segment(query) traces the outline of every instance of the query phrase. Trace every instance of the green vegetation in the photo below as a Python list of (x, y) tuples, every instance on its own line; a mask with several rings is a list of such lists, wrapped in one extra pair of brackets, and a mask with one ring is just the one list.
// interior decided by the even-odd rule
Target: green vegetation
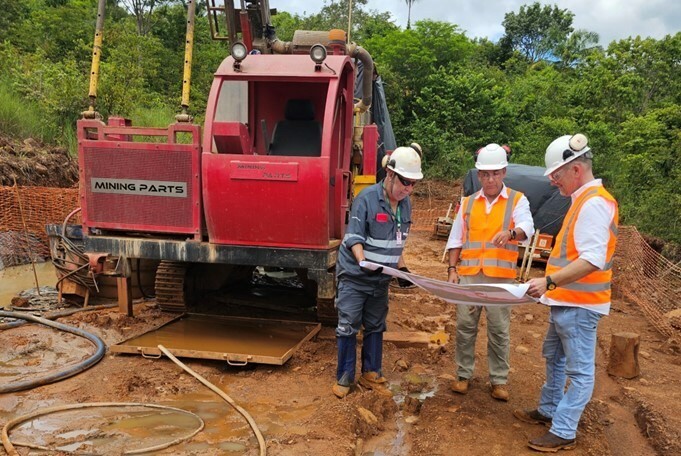
[(25, 99), (14, 93), (6, 82), (0, 80), (0, 133), (10, 136), (21, 138), (26, 138), (30, 137), (46, 142), (51, 142), (55, 141), (55, 130), (53, 125), (45, 119), (38, 105)]
[[(572, 11), (533, 3), (507, 14), (503, 22), (506, 33), (497, 43), (468, 37), (454, 24), (425, 19), (404, 30), (392, 23), (390, 13), (368, 10), (366, 0), (354, 0), (352, 38), (369, 50), (385, 83), (391, 116), (398, 143), (420, 142), (424, 148), (427, 176), (456, 179), (473, 165), (471, 152), (489, 142), (510, 143), (514, 162), (542, 165), (545, 147), (558, 135), (583, 131), (589, 138), (595, 153), (595, 170), (620, 201), (622, 223), (635, 225), (645, 233), (681, 244), (681, 211), (679, 151), (681, 147), (681, 33), (657, 40), (631, 37), (599, 47), (596, 33), (574, 29)], [(97, 0), (0, 0), (0, 132), (16, 136), (35, 136), (64, 143), (73, 142), (73, 124), (88, 104), (88, 81)], [(126, 0), (108, 0), (97, 110), (105, 117), (113, 114), (130, 117), (136, 125), (166, 125), (179, 109), (185, 29), (185, 5), (181, 0), (161, 0), (133, 2), (143, 8), (136, 11), (125, 7), (134, 3)], [(190, 111), (200, 119), (203, 115), (213, 73), (228, 52), (224, 43), (211, 41), (203, 2), (198, 3)], [(290, 41), (295, 30), (347, 29), (349, 0), (324, 2), (319, 12), (297, 15), (281, 11), (273, 19), (279, 38)]]

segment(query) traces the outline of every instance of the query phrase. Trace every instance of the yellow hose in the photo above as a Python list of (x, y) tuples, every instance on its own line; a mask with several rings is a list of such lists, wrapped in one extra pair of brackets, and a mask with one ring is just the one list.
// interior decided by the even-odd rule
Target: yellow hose
[(266, 443), (257, 425), (249, 413), (244, 409), (234, 402), (232, 398), (207, 380), (187, 366), (178, 359), (162, 345), (158, 345), (158, 348), (175, 363), (221, 397), (240, 413), (245, 418), (255, 434), (259, 444), (260, 450), (260, 456), (266, 456)]

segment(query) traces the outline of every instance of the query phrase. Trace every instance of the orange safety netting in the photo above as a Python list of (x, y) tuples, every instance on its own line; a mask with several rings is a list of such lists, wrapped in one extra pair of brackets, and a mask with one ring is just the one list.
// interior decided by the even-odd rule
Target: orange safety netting
[(438, 209), (412, 209), (412, 226), (410, 229), (414, 231), (433, 231), (438, 218), (447, 212), (446, 210)]
[[(49, 245), (45, 225), (52, 223), (61, 224), (71, 211), (78, 207), (78, 189), (68, 188), (34, 187), (15, 187), (0, 187), (0, 269), (15, 265), (28, 263), (32, 259), (49, 257)], [(79, 218), (75, 217), (70, 223), (80, 223)]]
[(681, 267), (671, 262), (648, 245), (635, 226), (620, 226), (618, 240), (613, 269), (613, 297), (625, 300), (638, 305), (652, 325), (662, 334), (668, 337), (677, 337), (681, 334), (681, 307), (679, 300), (681, 289)]

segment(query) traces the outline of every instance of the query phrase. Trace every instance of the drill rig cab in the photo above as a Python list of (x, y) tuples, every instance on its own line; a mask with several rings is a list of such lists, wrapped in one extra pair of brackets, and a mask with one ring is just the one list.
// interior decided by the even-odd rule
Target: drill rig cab
[[(175, 124), (163, 129), (136, 127), (124, 119), (110, 118), (107, 125), (95, 117), (78, 120), (80, 188), (84, 242), (88, 252), (106, 252), (124, 259), (159, 259), (155, 293), (162, 310), (185, 311), (194, 305), (200, 292), (251, 281), (255, 268), (295, 270), (316, 311), (318, 321), (334, 322), (335, 262), (347, 222), (352, 195), (363, 185), (375, 183), (379, 135), (377, 125), (368, 123), (372, 90), (373, 61), (367, 52), (353, 43), (345, 43), (345, 32), (297, 32), (292, 42), (278, 41), (269, 22), (269, 3), (265, 0), (242, 2), (242, 9), (235, 9), (232, 0), (219, 7), (208, 0), (208, 15), (225, 20), (232, 51), (215, 72), (203, 127), (188, 122), (185, 108)], [(363, 97), (356, 101), (354, 97), (358, 66), (364, 69)], [(212, 22), (213, 36), (219, 38), (218, 22)], [(149, 136), (161, 137), (161, 141), (139, 140)], [(194, 4), (188, 3), (192, 19)]]

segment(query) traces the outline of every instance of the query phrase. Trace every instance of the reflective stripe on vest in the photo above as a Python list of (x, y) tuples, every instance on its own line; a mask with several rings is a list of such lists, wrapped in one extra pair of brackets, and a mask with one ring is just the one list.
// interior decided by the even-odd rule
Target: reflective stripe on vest
[(593, 272), (575, 282), (546, 292), (546, 297), (558, 301), (578, 304), (584, 306), (606, 305), (610, 303), (611, 295), (611, 286), (613, 259), (618, 231), (618, 209), (617, 202), (603, 187), (599, 186), (590, 188), (577, 198), (566, 215), (564, 224), (556, 239), (556, 244), (547, 263), (546, 275), (550, 275), (565, 267), (579, 258), (574, 239), (574, 231), (579, 214), (585, 203), (590, 199), (599, 196), (615, 204), (615, 213), (609, 228), (610, 232), (606, 254), (606, 260), (604, 268)]
[(458, 268), (459, 275), (474, 275), (481, 271), (488, 277), (515, 278), (518, 253), (517, 241), (512, 241), (501, 247), (488, 242), (499, 232), (511, 230), (515, 225), (512, 219), (513, 211), (522, 196), (520, 192), (509, 189), (508, 198), (499, 198), (488, 215), (486, 212), (486, 201), (482, 198), (478, 198), (482, 191), (467, 197), (463, 203), (464, 209), (462, 213), (464, 227), (463, 232), (463, 242), (461, 256), (461, 262)]

